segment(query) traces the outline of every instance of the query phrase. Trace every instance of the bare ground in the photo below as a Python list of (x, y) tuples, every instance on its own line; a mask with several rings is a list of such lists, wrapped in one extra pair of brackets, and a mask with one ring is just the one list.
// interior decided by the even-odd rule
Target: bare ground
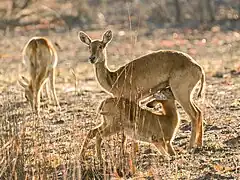
[[(14, 177), (30, 179), (33, 175), (36, 179), (89, 179), (118, 178), (122, 174), (125, 178), (146, 179), (239, 179), (240, 175), (240, 64), (240, 34), (236, 31), (222, 32), (216, 27), (209, 31), (200, 32), (200, 31), (187, 29), (182, 31), (175, 29), (148, 31), (140, 28), (137, 32), (121, 31), (114, 28), (114, 38), (108, 48), (108, 64), (112, 70), (136, 57), (157, 49), (174, 49), (189, 53), (201, 64), (206, 72), (207, 83), (206, 87), (205, 100), (195, 100), (204, 112), (204, 147), (193, 151), (187, 151), (191, 129), (189, 119), (179, 105), (182, 122), (174, 142), (174, 146), (178, 154), (169, 161), (164, 161), (161, 156), (157, 155), (155, 150), (146, 145), (140, 144), (135, 162), (128, 157), (119, 157), (118, 153), (122, 135), (114, 136), (105, 141), (103, 146), (106, 163), (100, 166), (94, 154), (94, 141), (90, 142), (85, 163), (79, 160), (79, 154), (80, 148), (88, 130), (102, 121), (95, 111), (100, 101), (109, 96), (100, 88), (95, 79), (92, 66), (87, 61), (88, 54), (87, 49), (77, 38), (77, 29), (65, 33), (43, 32), (26, 32), (22, 31), (6, 34), (1, 34), (0, 51), (0, 61), (1, 65), (0, 72), (0, 138), (0, 179), (10, 179)], [(45, 35), (54, 42), (58, 43), (62, 49), (58, 51), (59, 62), (56, 81), (57, 93), (62, 109), (61, 113), (54, 111), (54, 107), (43, 102), (41, 109), (41, 117), (37, 118), (31, 113), (30, 106), (25, 101), (22, 90), (17, 81), (22, 74), (27, 75), (26, 70), (21, 63), (21, 51), (28, 39), (35, 35)], [(100, 38), (103, 31), (104, 30), (88, 32), (92, 38)], [(129, 140), (127, 153), (131, 151), (131, 144)], [(132, 167), (136, 170), (135, 175), (131, 171)]]

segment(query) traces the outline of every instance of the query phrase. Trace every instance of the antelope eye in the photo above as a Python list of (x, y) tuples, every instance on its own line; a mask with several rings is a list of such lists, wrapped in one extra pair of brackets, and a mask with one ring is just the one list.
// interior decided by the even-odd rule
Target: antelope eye
[(102, 49), (104, 47), (101, 45), (99, 45), (99, 49)]
[(87, 47), (90, 49), (88, 49), (91, 54), (91, 52), (92, 50), (90, 46)]

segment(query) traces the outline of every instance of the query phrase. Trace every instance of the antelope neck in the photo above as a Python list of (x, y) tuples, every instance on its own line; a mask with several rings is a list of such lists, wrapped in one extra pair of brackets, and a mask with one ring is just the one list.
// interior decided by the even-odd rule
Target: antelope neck
[(112, 88), (112, 86), (114, 82), (113, 78), (112, 77), (113, 72), (110, 71), (105, 63), (105, 61), (100, 61), (102, 62), (96, 62), (98, 63), (94, 64), (95, 74), (98, 82), (102, 87), (103, 88), (107, 91), (110, 92)]

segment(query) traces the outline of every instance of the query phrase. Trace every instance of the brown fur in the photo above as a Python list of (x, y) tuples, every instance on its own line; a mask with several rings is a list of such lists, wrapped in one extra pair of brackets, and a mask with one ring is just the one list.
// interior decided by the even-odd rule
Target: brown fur
[[(19, 81), (20, 85), (25, 88), (25, 96), (30, 103), (32, 108), (37, 114), (39, 113), (40, 103), (40, 92), (42, 88), (43, 85), (48, 81), (49, 81), (50, 89), (51, 89), (52, 97), (54, 100), (55, 104), (60, 108), (57, 98), (55, 90), (55, 70), (57, 63), (58, 59), (57, 54), (55, 49), (49, 40), (43, 37), (34, 37), (29, 40), (29, 41), (25, 46), (23, 50), (23, 59), (24, 63), (27, 67), (30, 75), (30, 80), (26, 79), (28, 78), (22, 77), (22, 81)], [(48, 87), (48, 84), (46, 84), (46, 87)]]
[(108, 98), (101, 102), (99, 107), (98, 112), (103, 115), (103, 119), (102, 124), (90, 130), (83, 144), (81, 152), (81, 156), (84, 156), (84, 152), (87, 145), (90, 139), (93, 139), (96, 135), (96, 149), (98, 158), (102, 159), (100, 146), (101, 146), (102, 139), (115, 134), (122, 131), (130, 138), (154, 144), (157, 148), (164, 156), (173, 155), (175, 154), (174, 148), (172, 147), (172, 143), (179, 124), (180, 119), (175, 105), (174, 99), (168, 100), (162, 100), (163, 109), (164, 113), (163, 115), (154, 114), (147, 110), (142, 109), (135, 103), (123, 98)]
[(202, 93), (205, 81), (205, 75), (203, 70), (201, 67), (193, 58), (186, 54), (181, 52), (170, 50), (162, 50), (151, 53), (138, 58), (114, 71), (110, 71), (106, 64), (106, 47), (112, 38), (112, 31), (110, 30), (104, 33), (102, 40), (92, 40), (88, 35), (81, 31), (79, 33), (79, 38), (81, 41), (89, 46), (90, 54), (89, 60), (94, 66), (96, 77), (101, 87), (111, 94), (116, 97), (122, 97), (141, 104), (145, 98), (153, 95), (160, 90), (170, 85), (170, 87), (176, 100), (180, 103), (192, 121), (192, 131), (190, 143), (190, 147), (193, 147), (196, 142), (198, 146), (202, 146), (203, 131), (202, 120), (202, 112), (193, 101), (192, 98), (193, 90), (199, 81), (202, 83), (198, 94), (199, 97)]

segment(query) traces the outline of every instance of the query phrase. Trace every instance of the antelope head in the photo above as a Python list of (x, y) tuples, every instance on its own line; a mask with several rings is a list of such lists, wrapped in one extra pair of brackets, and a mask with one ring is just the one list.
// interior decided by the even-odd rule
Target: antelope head
[(106, 49), (107, 44), (112, 40), (112, 32), (110, 29), (103, 34), (102, 40), (93, 40), (85, 33), (81, 31), (78, 34), (79, 39), (85, 44), (88, 45), (90, 54), (89, 58), (89, 62), (92, 64), (96, 64), (96, 63), (105, 61), (105, 57)]
[(34, 107), (33, 104), (33, 93), (32, 86), (30, 84), (29, 80), (23, 76), (22, 75), (22, 79), (18, 81), (20, 85), (24, 88), (25, 92), (25, 97), (28, 102), (30, 102), (30, 104), (32, 108)]

